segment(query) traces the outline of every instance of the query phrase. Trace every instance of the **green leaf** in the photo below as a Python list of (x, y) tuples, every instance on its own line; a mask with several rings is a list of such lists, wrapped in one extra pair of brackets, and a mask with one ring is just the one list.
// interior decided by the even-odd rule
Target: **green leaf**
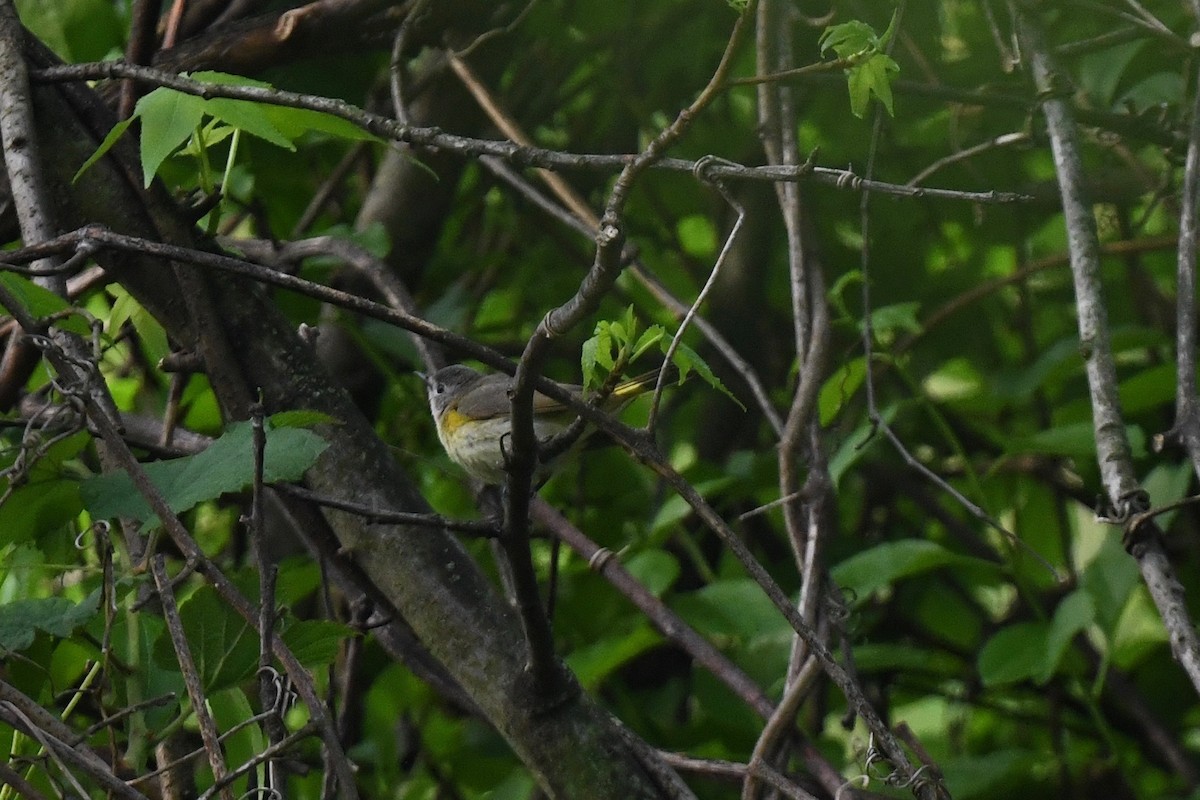
[(80, 167), (71, 179), (73, 184), (89, 169), (103, 157), (116, 143), (132, 124), (135, 118), (133, 115), (116, 123), (96, 150)]
[(33, 642), (38, 630), (58, 637), (68, 637), (80, 626), (92, 618), (98, 610), (100, 591), (96, 590), (80, 603), (75, 603), (65, 598), (55, 597), (17, 600), (0, 606), (0, 653), (8, 653), (27, 649)]
[(169, 345), (166, 333), (161, 324), (131, 295), (122, 286), (114, 285), (108, 289), (116, 297), (105, 325), (105, 332), (111, 337), (117, 337), (126, 321), (130, 322), (136, 332), (149, 362), (157, 363), (169, 353)]
[(822, 55), (832, 49), (841, 59), (850, 58), (861, 52), (872, 50), (878, 45), (878, 39), (873, 29), (867, 23), (857, 20), (850, 21), (827, 27), (820, 37), (818, 42)]
[(1019, 682), (1037, 677), (1053, 669), (1047, 654), (1050, 627), (1049, 623), (1038, 621), (1018, 623), (1001, 629), (986, 643), (980, 653), (977, 665), (983, 685), (988, 687)]
[(602, 381), (598, 372), (598, 361), (601, 339), (598, 334), (584, 341), (581, 350), (581, 373), (583, 377), (583, 384), (586, 391), (599, 386)]
[[(179, 606), (179, 615), (191, 654), (206, 690), (212, 692), (235, 685), (253, 675), (258, 665), (258, 638), (253, 628), (221, 599), (212, 586), (205, 585), (200, 587)], [(165, 630), (155, 645), (154, 658), (163, 667), (178, 664), (178, 658), (169, 634)]]
[(129, 23), (118, 12), (119, 6), (108, 0), (56, 0), (17, 0), (16, 6), (22, 22), (40, 40), (52, 49), (66, 63), (77, 63), (102, 60), (115, 49), (123, 47)]
[(1080, 590), (1088, 595), (1093, 605), (1095, 619), (1105, 634), (1111, 637), (1136, 585), (1140, 584), (1140, 576), (1136, 563), (1124, 550), (1117, 535), (1103, 537), (1095, 554), (1083, 569), (1079, 581)]
[(901, 672), (905, 674), (934, 674), (949, 678), (960, 676), (964, 667), (960, 659), (942, 650), (922, 648), (908, 645), (877, 643), (855, 645), (853, 649), (855, 668), (862, 674), (875, 672), (892, 673)]
[(980, 566), (992, 571), (996, 569), (995, 565), (981, 559), (956, 554), (934, 542), (916, 539), (909, 539), (884, 543), (850, 557), (833, 568), (831, 572), (833, 578), (841, 587), (854, 593), (859, 601), (863, 601), (876, 591), (904, 578), (949, 565)]
[(294, 141), (304, 134), (311, 132), (323, 133), (350, 141), (383, 141), (380, 137), (342, 118), (328, 113), (313, 110), (263, 104), (265, 117), (285, 136)]
[(17, 488), (0, 507), (0, 546), (23, 541), (36, 540), (48, 534), (57, 532), (78, 515), (82, 506), (78, 482), (74, 480), (60, 479), (27, 483)]
[(204, 99), (165, 88), (159, 88), (142, 97), (136, 105), (134, 114), (141, 118), (141, 161), (145, 186), (149, 186), (164, 160), (184, 144), (200, 125), (204, 115)]
[(718, 245), (718, 237), (715, 229), (710, 219), (705, 215), (695, 214), (681, 218), (676, 225), (676, 230), (682, 250), (686, 253), (696, 258), (709, 258), (716, 252)]
[(1044, 684), (1053, 676), (1063, 656), (1076, 634), (1090, 626), (1095, 619), (1095, 610), (1091, 599), (1085, 592), (1077, 590), (1066, 596), (1057, 607), (1046, 637), (1045, 660), (1042, 671), (1033, 677), (1037, 683)]
[(656, 325), (652, 325), (647, 328), (638, 339), (632, 349), (631, 361), (635, 361), (639, 358), (648, 350), (661, 341), (665, 335), (665, 330), (662, 326)]
[(714, 582), (693, 593), (679, 598), (679, 608), (686, 618), (705, 634), (718, 637), (731, 638), (743, 643), (762, 638), (775, 639), (781, 638), (791, 639), (791, 629), (759, 585), (747, 578), (733, 578)]
[(573, 651), (567, 659), (568, 664), (586, 690), (593, 690), (602, 683), (605, 678), (637, 656), (662, 642), (662, 635), (643, 622), (632, 632), (599, 640), (592, 645)]
[(1126, 415), (1137, 415), (1160, 407), (1172, 402), (1175, 396), (1176, 368), (1173, 363), (1163, 363), (1147, 367), (1119, 384), (1119, 396), (1122, 409)]
[(0, 271), (0, 285), (19, 302), (25, 311), (40, 320), (67, 310), (71, 307), (66, 300), (52, 291), (37, 284), (22, 275), (7, 271)]
[(1095, 617), (1091, 599), (1084, 592), (1078, 591), (1067, 596), (1059, 605), (1051, 622), (1036, 621), (1019, 623), (1005, 627), (994, 635), (982, 648), (977, 663), (984, 686), (995, 686), (1029, 680), (1042, 684), (1049, 680), (1056, 671), (1064, 653), (1076, 634), (1090, 625)]
[(1045, 758), (1044, 753), (1012, 748), (991, 751), (981, 755), (962, 756), (940, 759), (939, 764), (945, 776), (945, 783), (953, 797), (959, 799), (1009, 797), (1020, 796), (1028, 792), (1030, 776), (1037, 773)]
[[(672, 495), (661, 504), (650, 525), (650, 531), (654, 533), (674, 525), (690, 516), (693, 512), (691, 505), (679, 495)], [(696, 484), (694, 487), (701, 496), (707, 499), (734, 483), (734, 479), (728, 476), (724, 476)]]
[(847, 74), (852, 113), (859, 118), (864, 118), (871, 94), (879, 98), (889, 115), (893, 115), (893, 101), (890, 83), (891, 74), (899, 71), (899, 65), (887, 55), (877, 54), (849, 69)]
[[(221, 746), (226, 758), (232, 763), (244, 763), (270, 745), (260, 725), (245, 725), (245, 721), (255, 716), (256, 710), (241, 687), (232, 687), (225, 690), (209, 693), (207, 703), (217, 727), (222, 733)], [(243, 777), (233, 784), (235, 796), (243, 796), (254, 793), (249, 790), (247, 779)]]
[(1130, 594), (1109, 636), (1113, 666), (1125, 670), (1133, 670), (1153, 653), (1160, 652), (1169, 641), (1169, 636), (1158, 610), (1145, 587), (1139, 584)]
[(859, 118), (863, 117), (872, 94), (878, 97), (889, 114), (893, 115), (893, 100), (890, 82), (892, 74), (899, 71), (899, 65), (884, 52), (894, 32), (899, 11), (894, 14), (888, 27), (883, 36), (878, 36), (870, 26), (860, 21), (856, 20), (828, 27), (818, 41), (822, 54), (832, 49), (840, 59), (850, 62), (850, 66), (846, 69), (852, 113)]
[(288, 150), (296, 150), (292, 140), (277, 129), (266, 110), (268, 106), (254, 102), (224, 98), (214, 98), (207, 101), (203, 108), (204, 112), (234, 128), (256, 136), (270, 143)]
[(661, 597), (675, 582), (681, 574), (679, 562), (675, 556), (664, 550), (653, 549), (637, 553), (624, 564), (625, 568), (656, 597)]
[[(1093, 425), (1089, 420), (1062, 425), (1022, 437), (1014, 437), (1007, 442), (1007, 448), (1010, 453), (1035, 453), (1047, 455), (1086, 457), (1094, 456), (1096, 449)], [(1126, 435), (1135, 458), (1145, 457), (1146, 452), (1145, 433), (1137, 426), (1127, 426)]]
[(866, 358), (861, 356), (842, 364), (824, 383), (818, 395), (818, 406), (821, 426), (828, 426), (834, 420), (845, 404), (858, 390), (866, 376)]
[[(230, 424), (226, 432), (201, 453), (173, 460), (145, 464), (143, 469), (176, 514), (185, 511), (199, 503), (249, 486), (253, 479), (253, 455), (252, 426), (248, 421)], [(327, 442), (313, 432), (299, 428), (267, 429), (264, 458), (264, 481), (269, 482), (298, 480), (327, 446)], [(131, 517), (148, 523), (154, 516), (145, 500), (135, 489), (129, 476), (122, 471), (94, 477), (83, 482), (81, 492), (86, 507), (96, 518)]]
[[(719, 391), (735, 403), (744, 411), (745, 407), (727, 388), (713, 372), (711, 368), (694, 350), (681, 342), (676, 349), (672, 359), (673, 362), (680, 372), (680, 382), (686, 379), (689, 373), (694, 371), (708, 384)], [(670, 343), (665, 337), (660, 344), (665, 355)]]
[(333, 620), (299, 620), (287, 626), (281, 634), (283, 640), (302, 664), (311, 667), (331, 664), (343, 640), (359, 635), (353, 628)]

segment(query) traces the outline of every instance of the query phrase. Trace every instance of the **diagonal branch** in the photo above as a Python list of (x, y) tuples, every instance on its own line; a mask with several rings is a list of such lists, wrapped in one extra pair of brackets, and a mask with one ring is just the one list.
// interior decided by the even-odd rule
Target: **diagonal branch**
[[(1118, 398), (1116, 373), (1101, 285), (1096, 223), (1085, 190), (1077, 127), (1062, 91), (1059, 71), (1051, 56), (1034, 7), (1012, 3), (1014, 21), (1038, 91), (1051, 142), (1067, 230), (1081, 344), (1091, 401), (1098, 462), (1103, 483), (1118, 522), (1141, 521), (1137, 514), (1149, 507), (1149, 497), (1137, 480)], [(1196, 689), (1200, 693), (1200, 640), (1185, 603), (1184, 591), (1161, 545), (1161, 531), (1155, 524), (1142, 522), (1125, 526), (1126, 547), (1134, 556), (1170, 636), (1172, 651)]]

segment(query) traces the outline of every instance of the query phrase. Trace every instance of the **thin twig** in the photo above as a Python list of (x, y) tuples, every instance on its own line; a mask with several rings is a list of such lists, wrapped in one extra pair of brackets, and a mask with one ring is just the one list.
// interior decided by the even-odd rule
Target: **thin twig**
[[(365, 111), (344, 101), (266, 88), (225, 84), (208, 84), (159, 70), (114, 62), (93, 63), (52, 67), (31, 71), (31, 79), (50, 82), (129, 78), (207, 99), (219, 97), (315, 110), (341, 118), (375, 135), (416, 146), (474, 156), (491, 155), (525, 166), (610, 172), (639, 164), (636, 170), (653, 169), (693, 173), (696, 161), (659, 156), (647, 163), (641, 163), (643, 154), (576, 154), (500, 141), (453, 135), (436, 128), (405, 125), (391, 118)], [(1024, 193), (992, 191), (979, 192), (904, 186), (860, 178), (853, 171), (802, 164), (794, 167), (774, 166), (715, 165), (709, 174), (715, 178), (769, 182), (809, 180), (853, 191), (869, 190), (881, 194), (912, 198), (937, 198), (983, 204), (1028, 202), (1035, 199)], [(712, 100), (711, 92), (704, 100)]]
[[(151, 556), (151, 572), (155, 582), (164, 618), (190, 700), (215, 780), (221, 781), (228, 773), (215, 722), (212, 717), (186, 634), (182, 626), (173, 590), (165, 568), (165, 558), (161, 553)], [(222, 793), (223, 800), (233, 800), (232, 791), (225, 787)]]

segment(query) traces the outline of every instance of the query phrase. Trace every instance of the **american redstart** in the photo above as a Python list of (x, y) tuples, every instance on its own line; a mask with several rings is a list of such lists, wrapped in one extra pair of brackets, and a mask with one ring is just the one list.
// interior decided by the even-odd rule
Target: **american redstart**
[[(440, 440), (449, 457), (471, 475), (487, 484), (503, 484), (506, 478), (505, 467), (511, 429), (511, 377), (503, 373), (484, 374), (464, 365), (450, 365), (422, 378), (426, 384), (430, 406)], [(565, 430), (577, 416), (567, 406), (539, 392), (535, 392), (533, 398), (534, 433), (540, 442)], [(658, 370), (618, 383), (601, 406), (608, 411), (616, 411), (655, 386), (659, 375)], [(561, 384), (562, 388), (583, 400), (582, 386)]]

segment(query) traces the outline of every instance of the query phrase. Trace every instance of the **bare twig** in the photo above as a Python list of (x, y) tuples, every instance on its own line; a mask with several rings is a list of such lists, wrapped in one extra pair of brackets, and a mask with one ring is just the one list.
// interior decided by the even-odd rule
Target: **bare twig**
[(685, 650), (694, 659), (724, 683), (761, 717), (769, 717), (775, 708), (760, 687), (722, 653), (636, 580), (610, 551), (600, 547), (574, 526), (559, 512), (540, 498), (535, 498), (531, 505), (531, 516), (586, 561), (592, 569), (601, 575), (630, 600), (665, 635)]
[(758, 777), (791, 800), (816, 800), (815, 796), (806, 791), (777, 770), (764, 763), (750, 764), (710, 759), (700, 759), (680, 754), (660, 751), (659, 756), (669, 765), (680, 771), (708, 777), (741, 782), (752, 776)]
[[(215, 722), (212, 717), (191, 650), (180, 619), (173, 589), (165, 568), (165, 558), (161, 553), (151, 556), (151, 571), (156, 584), (164, 618), (176, 656), (205, 747), (206, 754), (216, 780), (221, 781), (228, 773)], [(227, 786), (222, 792), (223, 800), (233, 800), (232, 791)]]
[[(343, 101), (266, 88), (203, 83), (160, 70), (114, 62), (95, 63), (44, 68), (31, 72), (32, 79), (50, 82), (129, 78), (204, 98), (223, 97), (321, 111), (343, 119), (375, 135), (416, 146), (475, 156), (492, 155), (520, 165), (609, 172), (639, 163), (642, 155), (574, 154), (543, 148), (522, 146), (512, 142), (480, 139), (446, 133), (437, 128), (405, 125), (391, 118), (367, 112)], [(978, 192), (903, 186), (861, 178), (851, 171), (810, 165), (757, 167), (717, 164), (708, 172), (713, 178), (767, 182), (810, 180), (844, 189), (913, 198), (935, 198), (984, 204), (1026, 202), (1034, 198), (1022, 193), (993, 191)], [(660, 155), (649, 163), (642, 163), (636, 170), (653, 169), (692, 173), (696, 161), (664, 157)]]
[[(33, 700), (6, 682), (0, 680), (0, 717), (33, 735), (35, 729), (41, 731), (62, 761), (86, 774), (102, 788), (125, 800), (146, 800), (145, 796), (117, 777), (103, 760), (88, 748), (81, 746), (72, 746), (69, 742), (74, 739), (76, 732)], [(10, 709), (16, 713), (9, 714)]]

